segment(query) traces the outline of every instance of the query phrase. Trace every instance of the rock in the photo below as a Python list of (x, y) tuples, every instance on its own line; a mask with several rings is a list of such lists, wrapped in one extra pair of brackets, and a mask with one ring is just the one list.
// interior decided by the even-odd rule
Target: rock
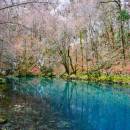
[(6, 84), (1, 84), (0, 82), (0, 92), (3, 92), (1, 93), (6, 92), (8, 91), (7, 85), (6, 87)]
[(44, 126), (41, 126), (43, 130), (46, 129), (44, 130), (48, 130), (48, 126), (46, 125), (42, 125)]
[(19, 112), (25, 107), (21, 105), (16, 105), (18, 104), (14, 105), (13, 109), (14, 111)]
[(69, 123), (65, 121), (59, 121), (61, 122), (57, 123), (57, 127), (60, 128), (70, 128), (70, 123)]
[(5, 84), (6, 82), (7, 81), (3, 78), (0, 78), (0, 84)]
[(49, 123), (56, 123), (54, 122), (56, 121), (53, 120), (49, 121)]
[(0, 114), (0, 124), (4, 124), (7, 123), (7, 118), (5, 116), (1, 116)]
[(1, 91), (0, 93), (0, 99), (4, 99), (5, 97), (5, 96)]

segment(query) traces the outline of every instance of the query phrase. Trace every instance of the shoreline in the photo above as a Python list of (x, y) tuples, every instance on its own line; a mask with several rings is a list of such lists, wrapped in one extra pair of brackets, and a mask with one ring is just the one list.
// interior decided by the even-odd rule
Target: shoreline
[[(89, 74), (80, 73), (76, 75), (73, 74), (71, 75), (64, 74), (60, 76), (56, 76), (52, 77), (48, 76), (33, 76), (32, 78), (38, 77), (41, 78), (39, 77), (44, 78), (60, 78), (64, 80), (69, 80), (74, 81), (72, 80), (79, 81), (93, 82), (97, 83), (110, 84), (111, 84), (128, 85), (126, 86), (130, 88), (130, 75), (114, 74), (93, 74), (95, 73)], [(1, 79), (3, 79), (4, 81), (7, 79), (5, 78), (14, 77), (21, 78), (13, 75), (9, 75), (11, 76), (5, 76), (0, 78)], [(22, 76), (22, 77), (26, 77), (26, 76)], [(27, 76), (27, 77), (31, 77), (29, 76)], [(5, 81), (4, 83), (5, 85)]]
[(73, 75), (69, 75), (65, 74), (61, 76), (62, 79), (67, 80), (73, 80), (84, 81), (101, 83), (112, 84), (118, 84), (122, 85), (127, 84), (125, 85), (130, 85), (130, 75), (114, 75), (116, 74), (110, 75), (102, 74), (98, 76), (96, 76), (92, 74), (92, 75), (85, 74), (79, 73), (81, 74)]

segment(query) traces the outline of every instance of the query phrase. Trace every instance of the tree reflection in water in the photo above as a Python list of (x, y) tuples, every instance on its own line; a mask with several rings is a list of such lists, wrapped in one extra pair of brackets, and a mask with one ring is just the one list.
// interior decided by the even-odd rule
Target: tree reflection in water
[[(130, 124), (128, 123), (130, 120), (130, 105), (129, 103), (130, 97), (127, 92), (119, 89), (113, 89), (110, 85), (106, 85), (94, 83), (90, 83), (78, 81), (65, 81), (57, 79), (39, 79), (41, 78), (25, 79), (24, 78), (14, 82), (12, 87), (14, 91), (12, 92), (18, 95), (14, 95), (13, 103), (16, 104), (28, 104), (33, 111), (34, 109), (36, 113), (40, 113), (38, 115), (34, 116), (40, 123), (35, 125), (38, 127), (43, 125), (41, 124), (46, 124), (49, 128), (53, 127), (57, 129), (68, 130), (105, 130), (122, 130), (122, 129), (126, 130), (130, 130)], [(25, 100), (21, 103), (19, 97)], [(34, 117), (24, 117), (27, 119), (29, 118), (31, 119)], [(25, 105), (24, 105), (24, 108), (29, 108)]]

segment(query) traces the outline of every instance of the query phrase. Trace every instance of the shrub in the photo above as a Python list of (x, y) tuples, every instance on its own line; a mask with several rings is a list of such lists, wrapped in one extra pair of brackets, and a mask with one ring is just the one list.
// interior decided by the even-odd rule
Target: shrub
[(42, 75), (45, 76), (53, 76), (54, 74), (53, 73), (53, 69), (50, 67), (42, 66), (41, 69)]

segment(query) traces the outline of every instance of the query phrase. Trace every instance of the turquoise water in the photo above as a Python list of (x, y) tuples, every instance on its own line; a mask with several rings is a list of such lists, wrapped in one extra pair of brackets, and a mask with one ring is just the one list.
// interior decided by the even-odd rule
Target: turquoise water
[(11, 94), (9, 94), (10, 98), (10, 103), (6, 107), (2, 107), (4, 111), (9, 113), (9, 124), (5, 124), (4, 128), (9, 128), (8, 125), (10, 125), (10, 130), (19, 128), (21, 130), (27, 130), (31, 129), (38, 130), (130, 130), (130, 89), (127, 88), (121, 89), (121, 86), (114, 88), (112, 84), (107, 85), (105, 84), (90, 83), (79, 81), (66, 81), (59, 79), (41, 79), (37, 78), (27, 79), (23, 78), (12, 82), (10, 85), (12, 89)]

